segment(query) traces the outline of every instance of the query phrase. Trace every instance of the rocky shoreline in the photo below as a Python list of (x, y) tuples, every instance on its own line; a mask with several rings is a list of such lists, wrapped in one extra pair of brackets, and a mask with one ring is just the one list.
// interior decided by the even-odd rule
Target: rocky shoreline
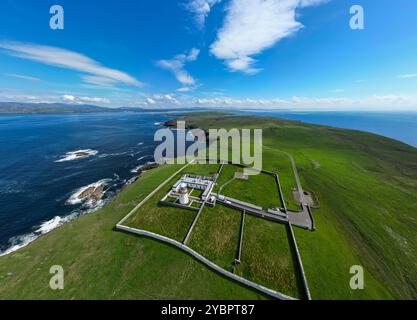
[(95, 203), (99, 201), (103, 198), (104, 194), (104, 184), (102, 184), (97, 187), (92, 187), (94, 186), (89, 187), (79, 194), (78, 197), (80, 200), (88, 198), (92, 200)]

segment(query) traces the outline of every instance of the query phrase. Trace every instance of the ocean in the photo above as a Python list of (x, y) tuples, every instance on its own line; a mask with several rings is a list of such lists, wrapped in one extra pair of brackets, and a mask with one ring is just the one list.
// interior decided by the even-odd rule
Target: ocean
[[(154, 132), (163, 126), (163, 121), (170, 119), (162, 114), (122, 112), (112, 113), (54, 115), (0, 115), (0, 254), (10, 252), (26, 245), (38, 237), (81, 215), (98, 209), (111, 199), (121, 188), (138, 176), (135, 168), (153, 160), (154, 149), (158, 143), (153, 141)], [(96, 187), (100, 185), (104, 186), (104, 197), (97, 201), (81, 201), (78, 196), (89, 187)]]
[(291, 112), (269, 111), (246, 111), (241, 113), (248, 114), (282, 118), (290, 120), (297, 120), (307, 123), (325, 125), (340, 128), (351, 129), (371, 132), (398, 140), (417, 148), (417, 112)]
[[(40, 236), (83, 214), (97, 210), (105, 204), (128, 183), (138, 177), (138, 173), (135, 169), (148, 162), (153, 161), (153, 151), (159, 143), (153, 141), (154, 132), (163, 126), (163, 122), (170, 119), (169, 115), (157, 113), (118, 112), (106, 113), (55, 115), (0, 115), (0, 255), (12, 252), (28, 244)], [(356, 129), (373, 132), (396, 139), (417, 147), (417, 113), (368, 113), (338, 112), (287, 112), (255, 111), (243, 113), (277, 117), (337, 127)], [(80, 195), (90, 187), (96, 189), (99, 185), (104, 187), (104, 197), (96, 201), (80, 200)]]

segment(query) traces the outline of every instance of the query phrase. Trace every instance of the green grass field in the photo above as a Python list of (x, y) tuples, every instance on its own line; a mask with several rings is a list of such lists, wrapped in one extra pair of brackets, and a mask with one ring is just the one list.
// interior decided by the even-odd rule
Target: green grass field
[[(203, 128), (263, 128), (263, 169), (279, 171), (288, 207), (296, 206), (288, 189), (295, 185), (289, 161), (281, 152), (289, 152), (295, 159), (303, 187), (317, 195), (321, 205), (320, 210), (313, 210), (318, 231), (310, 232), (297, 228), (295, 232), (313, 299), (417, 299), (417, 293), (417, 156), (417, 149), (396, 141), (369, 133), (318, 126), (271, 118), (234, 116), (214, 113), (203, 113), (186, 118), (188, 125)], [(96, 213), (87, 215), (56, 230), (13, 254), (0, 258), (0, 298), (33, 299), (181, 299), (260, 299), (260, 295), (216, 274), (184, 253), (159, 242), (114, 231), (115, 224), (159, 184), (181, 166), (172, 165), (149, 171), (142, 178), (119, 194), (109, 205)], [(278, 230), (271, 233), (266, 231), (281, 225), (252, 225), (267, 239), (246, 244), (273, 252), (285, 252), (284, 242), (268, 247), (268, 237), (281, 237), (284, 233)], [(285, 292), (296, 292), (296, 280), (288, 273), (284, 279), (267, 267), (268, 272), (258, 279), (279, 287)], [(48, 286), (50, 276), (49, 269), (52, 265), (63, 265), (65, 272), (65, 291), (52, 291)], [(349, 286), (351, 265), (362, 265), (365, 271), (365, 290), (351, 290)], [(265, 255), (245, 258), (252, 263), (241, 271), (250, 276), (253, 270), (265, 271), (254, 263)], [(265, 261), (268, 266), (279, 266), (288, 270), (294, 266), (282, 255), (282, 261)], [(229, 258), (219, 257), (220, 262)]]
[(218, 206), (214, 208), (205, 207), (193, 232), (189, 244), (190, 247), (201, 254), (205, 257), (219, 266), (229, 271), (233, 271), (234, 261), (238, 249), (241, 218), (241, 213), (235, 210), (222, 206)]
[[(0, 299), (208, 299), (262, 299), (265, 297), (226, 279), (213, 272), (184, 253), (164, 244), (148, 239), (114, 231), (115, 224), (149, 193), (158, 186), (160, 182), (178, 170), (180, 166), (173, 165), (159, 168), (148, 172), (136, 183), (126, 188), (106, 207), (95, 213), (84, 216), (54, 231), (15, 253), (0, 258)], [(62, 265), (65, 271), (65, 290), (52, 291), (49, 287), (50, 275), (49, 270), (52, 265)]]
[[(248, 216), (248, 227), (244, 230), (245, 238), (244, 252), (241, 265), (237, 270), (239, 275), (250, 280), (294, 297), (301, 297), (295, 283), (296, 275), (286, 233), (286, 226), (260, 221), (252, 221), (261, 219)], [(215, 208), (205, 207), (202, 212), (188, 242), (188, 246), (206, 258), (228, 271), (234, 272), (240, 237), (240, 230), (242, 213), (218, 204)], [(212, 176), (219, 171), (220, 165), (196, 164), (187, 167), (151, 198), (128, 219), (125, 225), (159, 234), (178, 241), (183, 242), (193, 221), (197, 213), (179, 208), (173, 208), (158, 204), (159, 200), (169, 191), (172, 185), (185, 173)], [(229, 179), (234, 178), (234, 173), (244, 171), (238, 166), (228, 164), (223, 166), (217, 186), (224, 186), (221, 191), (223, 195), (232, 197), (268, 208), (282, 206), (279, 197), (278, 188), (274, 177), (264, 173), (257, 175), (249, 176), (248, 180)]]
[(281, 224), (271, 222), (248, 215), (246, 215), (245, 220), (244, 236), (241, 263), (236, 269), (236, 274), (244, 277), (250, 280), (293, 297), (302, 298), (302, 290), (298, 286), (298, 275), (295, 263), (291, 251), (287, 234), (286, 226)]
[[(220, 191), (221, 186), (225, 186), (221, 190), (221, 194), (233, 198), (260, 206), (265, 209), (277, 207), (283, 207), (279, 195), (277, 184), (273, 176), (263, 173), (256, 175), (250, 175), (248, 180), (243, 180), (235, 179), (231, 181), (229, 177), (233, 178), (235, 172), (243, 172), (242, 168), (227, 164), (223, 170), (225, 170), (224, 174), (228, 180), (222, 179), (218, 184), (217, 191)], [(223, 179), (223, 174), (219, 177)]]
[[(305, 124), (291, 121), (259, 117), (252, 117), (207, 115), (204, 119), (193, 117), (187, 119), (189, 125), (211, 128), (263, 128), (264, 161), (263, 168), (267, 170), (275, 170), (282, 162), (275, 154), (282, 151), (290, 153), (295, 159), (304, 189), (315, 192), (321, 204), (320, 210), (314, 211), (318, 231), (311, 233), (296, 229), (296, 235), (314, 299), (417, 299), (417, 235), (414, 231), (417, 227), (417, 149), (396, 141), (369, 133)], [(351, 290), (349, 286), (349, 270), (352, 265), (363, 265), (365, 272), (365, 290)], [(286, 178), (280, 177), (284, 183)]]

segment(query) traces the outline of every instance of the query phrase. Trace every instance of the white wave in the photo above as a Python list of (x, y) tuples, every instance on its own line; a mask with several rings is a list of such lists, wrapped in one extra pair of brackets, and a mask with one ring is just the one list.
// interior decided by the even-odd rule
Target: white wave
[(147, 156), (143, 156), (137, 159), (139, 161), (140, 161), (147, 158), (152, 157), (152, 155), (145, 155)]
[(158, 126), (164, 124), (161, 122), (155, 122), (154, 125)]
[(65, 162), (69, 161), (73, 161), (73, 160), (86, 158), (97, 155), (99, 151), (90, 149), (83, 149), (85, 150), (80, 150), (68, 152), (63, 156), (61, 156), (61, 159), (54, 161), (57, 163)]
[(140, 176), (135, 176), (133, 177), (126, 182), (127, 185), (130, 185), (136, 181), (139, 177)]
[(43, 234), (44, 234), (48, 233), (55, 229), (59, 227), (70, 219), (68, 218), (70, 217), (64, 218), (57, 216), (50, 220), (43, 223), (40, 227), (36, 232)]
[[(8, 240), (9, 244), (8, 248), (0, 252), (0, 257), (14, 252), (28, 245), (40, 237), (58, 228), (82, 215), (94, 212), (102, 208), (109, 202), (111, 197), (106, 197), (109, 198), (94, 202), (91, 199), (84, 202), (82, 208), (74, 211), (67, 216), (63, 217), (57, 216), (40, 224), (33, 232), (26, 234), (13, 237)], [(82, 188), (77, 189), (67, 201), (68, 204), (74, 203), (75, 204), (80, 203), (77, 198), (83, 191), (90, 187), (97, 187), (101, 185), (106, 185), (113, 179), (104, 179)], [(132, 184), (138, 177), (134, 177), (127, 182)], [(115, 176), (116, 180), (121, 178)]]
[(26, 234), (28, 235), (14, 237), (8, 240), (10, 245), (6, 250), (0, 252), (0, 257), (3, 256), (7, 255), (20, 249), (26, 246), (35, 240), (39, 237), (34, 234)]
[(140, 142), (136, 145), (140, 146), (144, 144), (144, 142)]
[(120, 156), (128, 154), (128, 152), (122, 152), (118, 153), (106, 153), (99, 155), (99, 158), (113, 157)]
[(43, 222), (34, 232), (23, 235), (12, 237), (9, 241), (9, 247), (1, 253), (0, 251), (0, 256), (4, 256), (14, 252), (28, 245), (34, 241), (41, 236), (47, 234), (55, 229), (60, 227), (64, 224), (74, 219), (77, 215), (72, 213), (70, 216), (64, 217), (57, 216), (50, 220)]
[(132, 173), (136, 173), (140, 172), (144, 165), (140, 165), (135, 168), (129, 171)]
[(17, 194), (22, 192), (23, 190), (23, 183), (19, 183), (18, 181), (12, 180), (8, 180), (0, 179), (0, 194)]
[(106, 204), (108, 200), (101, 200), (93, 207), (87, 210), (77, 210), (73, 211), (70, 215), (63, 217), (57, 216), (49, 220), (44, 222), (36, 229), (31, 233), (13, 237), (9, 239), (9, 247), (3, 251), (0, 251), (0, 257), (7, 255), (16, 251), (28, 245), (40, 237), (51, 232), (52, 231), (77, 218), (82, 215), (94, 212), (100, 209)]
[[(104, 185), (104, 186), (108, 184), (108, 182), (113, 181), (110, 179), (104, 179), (88, 185), (80, 188), (74, 191), (73, 193), (67, 201), (67, 204), (72, 205), (76, 205), (81, 203), (85, 203), (86, 207), (93, 206), (93, 201), (89, 201), (89, 199), (87, 198), (80, 198), (80, 196), (83, 192), (89, 188), (97, 188)], [(96, 204), (100, 205), (100, 201), (97, 201)]]

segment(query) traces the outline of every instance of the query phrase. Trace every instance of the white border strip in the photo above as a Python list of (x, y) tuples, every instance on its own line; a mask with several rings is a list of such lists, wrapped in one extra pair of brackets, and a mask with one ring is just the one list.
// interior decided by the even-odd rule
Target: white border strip
[(172, 180), (175, 176), (182, 172), (187, 167), (195, 162), (195, 159), (194, 159), (185, 165), (171, 176), (168, 178), (153, 191), (145, 198), (121, 220), (117, 223), (117, 225), (121, 225), (131, 216), (146, 202), (154, 195), (161, 190), (164, 186), (168, 184), (168, 182)]
[(171, 239), (164, 236), (153, 233), (148, 231), (136, 229), (118, 224), (116, 227), (119, 231), (120, 230), (142, 236), (149, 237), (169, 244), (174, 246), (184, 251), (192, 256), (196, 259), (212, 269), (228, 278), (254, 289), (267, 295), (275, 298), (281, 300), (298, 300), (294, 298), (273, 290), (265, 287), (253, 282), (236, 275), (222, 268), (205, 258), (201, 255), (187, 246), (183, 244)]
[(218, 266), (187, 246), (174, 240), (158, 234), (143, 230), (137, 229), (123, 225), (123, 223), (135, 213), (136, 213), (139, 208), (173, 179), (177, 175), (190, 165), (199, 160), (195, 158), (180, 169), (168, 178), (146, 197), (120, 221), (116, 225), (116, 229), (130, 233), (151, 238), (172, 245), (189, 254), (202, 263), (226, 277), (265, 294), (274, 298), (281, 300), (299, 300), (297, 299), (258, 284), (236, 275)]

